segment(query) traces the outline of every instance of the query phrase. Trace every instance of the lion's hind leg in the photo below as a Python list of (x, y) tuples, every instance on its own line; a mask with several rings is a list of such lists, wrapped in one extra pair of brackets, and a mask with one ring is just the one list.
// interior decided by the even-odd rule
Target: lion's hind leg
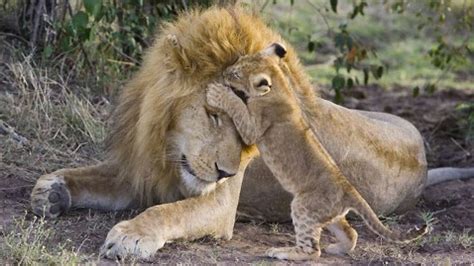
[(124, 185), (115, 182), (116, 169), (107, 164), (98, 164), (100, 165), (71, 169), (63, 169), (41, 176), (37, 181), (31, 193), (31, 203), (32, 209), (35, 214), (51, 218), (54, 218), (65, 212), (72, 207), (85, 208), (91, 208), (111, 210), (123, 209), (130, 206), (133, 202), (133, 197)]
[(341, 255), (346, 254), (354, 249), (356, 245), (358, 236), (357, 232), (352, 227), (347, 221), (345, 217), (344, 217), (328, 225), (327, 228), (337, 239), (338, 243), (331, 244), (324, 250), (330, 254)]

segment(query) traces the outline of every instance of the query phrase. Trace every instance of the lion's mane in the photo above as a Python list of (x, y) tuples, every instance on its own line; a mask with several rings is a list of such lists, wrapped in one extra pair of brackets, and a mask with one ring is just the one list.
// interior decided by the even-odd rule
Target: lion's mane
[[(268, 28), (259, 16), (237, 7), (227, 9), (214, 7), (206, 10), (194, 10), (180, 15), (175, 22), (164, 25), (159, 32), (153, 44), (145, 55), (143, 64), (132, 80), (126, 85), (121, 94), (113, 118), (113, 122), (107, 144), (109, 157), (119, 168), (118, 182), (128, 183), (144, 205), (175, 201), (181, 197), (178, 188), (178, 170), (174, 164), (170, 162), (166, 155), (171, 148), (168, 131), (173, 128), (176, 117), (185, 107), (190, 94), (203, 93), (207, 84), (218, 77), (226, 67), (232, 64), (242, 55), (258, 52), (273, 42), (283, 42), (281, 36)], [(288, 55), (286, 59), (289, 73), (299, 82), (309, 83), (305, 78), (301, 67), (293, 49), (288, 45)], [(176, 50), (167, 38), (170, 34), (176, 36), (181, 48)], [(304, 95), (313, 92), (307, 91), (298, 94)], [(298, 86), (305, 89), (310, 86)]]

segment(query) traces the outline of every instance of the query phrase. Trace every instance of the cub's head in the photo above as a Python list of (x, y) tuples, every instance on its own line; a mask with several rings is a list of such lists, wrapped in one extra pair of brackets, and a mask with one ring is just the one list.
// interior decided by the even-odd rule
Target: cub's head
[(288, 84), (282, 70), (283, 64), (279, 61), (284, 58), (287, 52), (285, 46), (279, 43), (274, 43), (260, 52), (253, 55), (248, 55), (240, 57), (236, 63), (226, 69), (223, 74), (223, 82), (228, 86), (245, 102), (250, 98), (254, 98), (268, 94), (271, 90), (276, 90), (285, 92), (289, 92)]

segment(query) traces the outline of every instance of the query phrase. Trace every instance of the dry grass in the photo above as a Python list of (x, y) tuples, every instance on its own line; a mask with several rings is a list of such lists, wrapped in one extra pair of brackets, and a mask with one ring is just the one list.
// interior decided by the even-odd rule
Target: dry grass
[(84, 261), (89, 258), (84, 255), (80, 254), (80, 249), (68, 248), (70, 243), (66, 242), (57, 244), (53, 248), (51, 240), (58, 232), (51, 228), (46, 220), (34, 217), (33, 220), (28, 221), (25, 215), (14, 220), (13, 226), (8, 234), (3, 236), (3, 241), (0, 242), (0, 257), (4, 259), (3, 263), (12, 263), (20, 265), (30, 265), (40, 263), (50, 265), (76, 265)]
[[(10, 55), (0, 62), (0, 118), (0, 123), (9, 128), (11, 132), (3, 133), (9, 135), (6, 142), (1, 142), (0, 156), (5, 161), (19, 161), (31, 167), (31, 160), (36, 158), (21, 158), (24, 160), (18, 160), (17, 153), (7, 151), (14, 151), (17, 144), (31, 151), (38, 151), (53, 162), (57, 160), (58, 164), (66, 162), (78, 163), (90, 160), (88, 155), (93, 154), (100, 156), (102, 149), (102, 142), (105, 136), (105, 119), (108, 115), (110, 108), (109, 101), (103, 97), (95, 97), (88, 93), (91, 89), (87, 86), (64, 79), (55, 68), (36, 64), (32, 56), (19, 54), (17, 48), (5, 46), (6, 50), (0, 51), (0, 59), (4, 53)], [(16, 138), (11, 138), (12, 133), (20, 137), (23, 141), (19, 142)], [(48, 169), (36, 169), (44, 171)]]
[[(78, 93), (87, 89), (65, 80), (52, 68), (37, 65), (31, 56), (19, 54), (15, 47), (9, 46), (0, 39), (0, 122), (0, 167), (3, 180), (13, 173), (19, 177), (18, 183), (13, 188), (1, 182), (0, 196), (19, 189), (23, 191), (33, 184), (40, 174), (68, 164), (81, 164), (90, 160), (88, 154), (100, 154), (102, 140), (105, 135), (105, 127), (103, 118), (107, 116), (108, 101), (103, 100), (93, 104), (92, 99)], [(69, 265), (78, 264), (86, 260), (91, 261), (91, 257), (81, 254), (81, 246), (75, 247), (68, 238), (60, 243), (53, 240), (61, 236), (54, 229), (54, 222), (21, 215), (21, 210), (28, 209), (29, 203), (18, 194), (17, 210), (16, 215), (6, 215), (0, 210), (0, 218), (9, 222), (0, 221), (0, 256), (2, 263), (11, 263), (24, 265), (41, 264)], [(46, 160), (49, 163), (38, 163)]]
[(49, 143), (53, 140), (59, 142), (72, 142), (79, 143), (90, 141), (93, 143), (100, 143), (104, 137), (104, 123), (99, 119), (100, 115), (99, 111), (91, 104), (90, 100), (83, 96), (79, 96), (71, 92), (67, 83), (58, 76), (56, 80), (53, 75), (46, 69), (36, 66), (32, 60), (31, 56), (23, 56), (22, 60), (15, 62), (6, 64), (6, 71), (9, 73), (7, 82), (14, 89), (13, 93), (6, 93), (3, 97), (6, 106), (14, 106), (14, 108), (9, 110), (4, 110), (7, 117), (15, 118), (15, 124), (19, 127), (23, 129), (22, 131), (35, 139)]

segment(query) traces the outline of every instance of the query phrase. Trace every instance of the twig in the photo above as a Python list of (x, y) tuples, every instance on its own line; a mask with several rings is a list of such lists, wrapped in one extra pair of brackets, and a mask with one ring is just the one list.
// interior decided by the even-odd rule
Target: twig
[(137, 66), (138, 65), (132, 62), (121, 61), (112, 59), (107, 59), (108, 62), (115, 63), (123, 65), (133, 66)]
[(16, 34), (14, 34), (6, 32), (0, 32), (0, 35), (9, 37), (13, 37), (27, 44), (29, 44), (29, 42), (24, 38)]
[(263, 5), (262, 5), (260, 9), (260, 13), (263, 12), (267, 5), (269, 4), (270, 0), (266, 0)]
[(28, 140), (24, 137), (17, 133), (16, 132), (13, 128), (2, 120), (0, 120), (0, 134), (5, 135), (7, 135), (13, 140), (17, 143), (21, 145), (24, 145), (28, 143)]
[(31, 40), (31, 46), (32, 48), (36, 45), (40, 23), (40, 18), (42, 18), (42, 14), (44, 5), (44, 0), (40, 0), (38, 3), (38, 5), (36, 8), (36, 12), (34, 12), (35, 16), (35, 20), (34, 24), (33, 29)]
[(456, 140), (451, 137), (450, 140), (465, 153), (466, 156), (469, 157), (471, 156), (471, 153), (462, 147)]
[(314, 8), (319, 15), (320, 15), (327, 27), (327, 34), (330, 36), (332, 32), (332, 28), (329, 23), (325, 15), (321, 12), (320, 7), (317, 6), (309, 0), (306, 0), (309, 5)]

